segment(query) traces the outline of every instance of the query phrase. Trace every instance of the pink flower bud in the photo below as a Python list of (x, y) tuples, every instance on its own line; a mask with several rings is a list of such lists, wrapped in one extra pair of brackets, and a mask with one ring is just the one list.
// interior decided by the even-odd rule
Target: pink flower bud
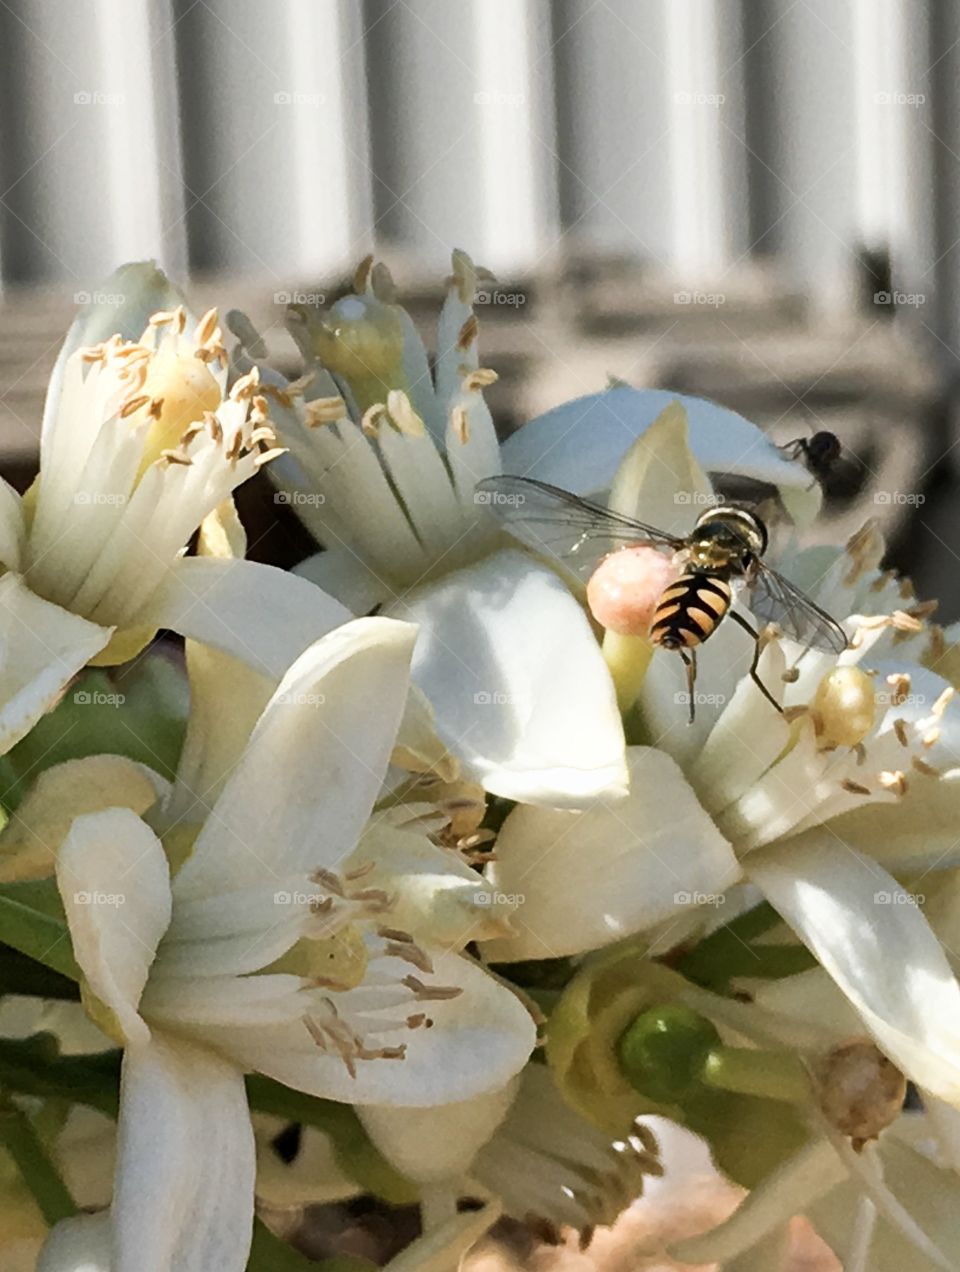
[(595, 619), (606, 628), (622, 635), (648, 635), (657, 603), (665, 590), (681, 573), (670, 556), (652, 547), (639, 546), (620, 549), (606, 556), (593, 573), (587, 587), (588, 605)]

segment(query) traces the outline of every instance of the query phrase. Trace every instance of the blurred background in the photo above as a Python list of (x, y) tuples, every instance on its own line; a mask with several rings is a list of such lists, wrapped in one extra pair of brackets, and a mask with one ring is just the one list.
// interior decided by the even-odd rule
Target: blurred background
[(241, 306), (254, 316), (280, 365), (294, 360), (282, 323), (289, 300), (333, 301), (361, 256), (374, 249), (388, 260), (410, 311), (425, 322), (436, 311), (453, 246), (461, 246), (499, 279), (478, 297), (483, 360), (502, 374), (489, 396), (504, 431), (558, 401), (602, 387), (609, 376), (711, 396), (749, 415), (782, 442), (830, 429), (847, 452), (828, 479), (831, 538), (875, 515), (890, 535), (894, 563), (914, 574), (921, 595), (941, 595), (943, 618), (960, 617), (960, 516), (954, 410), (960, 362), (960, 7), (949, 0), (336, 0), (7, 0), (0, 4), (0, 279), (0, 469), (22, 489), (34, 466), (43, 386), (74, 305), (92, 296), (117, 263), (151, 255), (190, 287), (195, 305)]

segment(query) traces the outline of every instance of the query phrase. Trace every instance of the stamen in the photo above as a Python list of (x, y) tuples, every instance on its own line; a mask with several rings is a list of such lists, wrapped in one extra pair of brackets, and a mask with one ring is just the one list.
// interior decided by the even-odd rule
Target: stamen
[(452, 999), (458, 997), (463, 991), (461, 987), (441, 986), (427, 986), (415, 976), (409, 975), (400, 982), (409, 989), (418, 1001), (440, 1001)]

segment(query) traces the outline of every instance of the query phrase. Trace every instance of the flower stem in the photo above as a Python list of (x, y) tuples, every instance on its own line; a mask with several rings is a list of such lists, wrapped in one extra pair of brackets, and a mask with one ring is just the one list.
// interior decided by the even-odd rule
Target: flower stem
[(796, 1104), (810, 1103), (811, 1095), (810, 1081), (804, 1066), (798, 1058), (784, 1052), (723, 1046), (716, 1046), (709, 1052), (700, 1073), (700, 1080), (709, 1086), (741, 1094), (750, 1095)]
[(623, 635), (607, 629), (603, 641), (603, 653), (613, 680), (621, 713), (625, 713), (632, 707), (640, 693), (653, 653), (653, 647), (646, 637)]
[(0, 1142), (10, 1155), (19, 1170), (24, 1182), (34, 1197), (46, 1222), (51, 1225), (76, 1214), (76, 1207), (69, 1192), (28, 1117), (12, 1103), (2, 1099), (0, 1103)]
[(455, 1182), (448, 1179), (433, 1183), (420, 1185), (420, 1209), (422, 1230), (425, 1235), (434, 1231), (457, 1216), (458, 1189)]

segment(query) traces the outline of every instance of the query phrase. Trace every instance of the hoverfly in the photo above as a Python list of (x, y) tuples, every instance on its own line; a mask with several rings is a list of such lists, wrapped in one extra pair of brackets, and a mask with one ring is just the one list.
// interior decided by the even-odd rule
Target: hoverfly
[(644, 546), (673, 552), (682, 574), (666, 588), (656, 606), (649, 636), (654, 645), (678, 652), (686, 668), (691, 723), (693, 719), (697, 647), (706, 641), (727, 614), (753, 638), (756, 647), (749, 675), (777, 711), (783, 711), (756, 672), (762, 648), (759, 632), (732, 606), (735, 599), (733, 584), (740, 580), (748, 593), (751, 612), (762, 624), (775, 623), (783, 633), (805, 646), (839, 654), (848, 647), (847, 636), (836, 621), (761, 559), (768, 545), (767, 527), (753, 511), (735, 504), (721, 504), (701, 513), (688, 537), (675, 536), (554, 486), (532, 479), (505, 475), (486, 479), (477, 484), (507, 530), (537, 554), (560, 559), (586, 581), (600, 560), (620, 547)]

